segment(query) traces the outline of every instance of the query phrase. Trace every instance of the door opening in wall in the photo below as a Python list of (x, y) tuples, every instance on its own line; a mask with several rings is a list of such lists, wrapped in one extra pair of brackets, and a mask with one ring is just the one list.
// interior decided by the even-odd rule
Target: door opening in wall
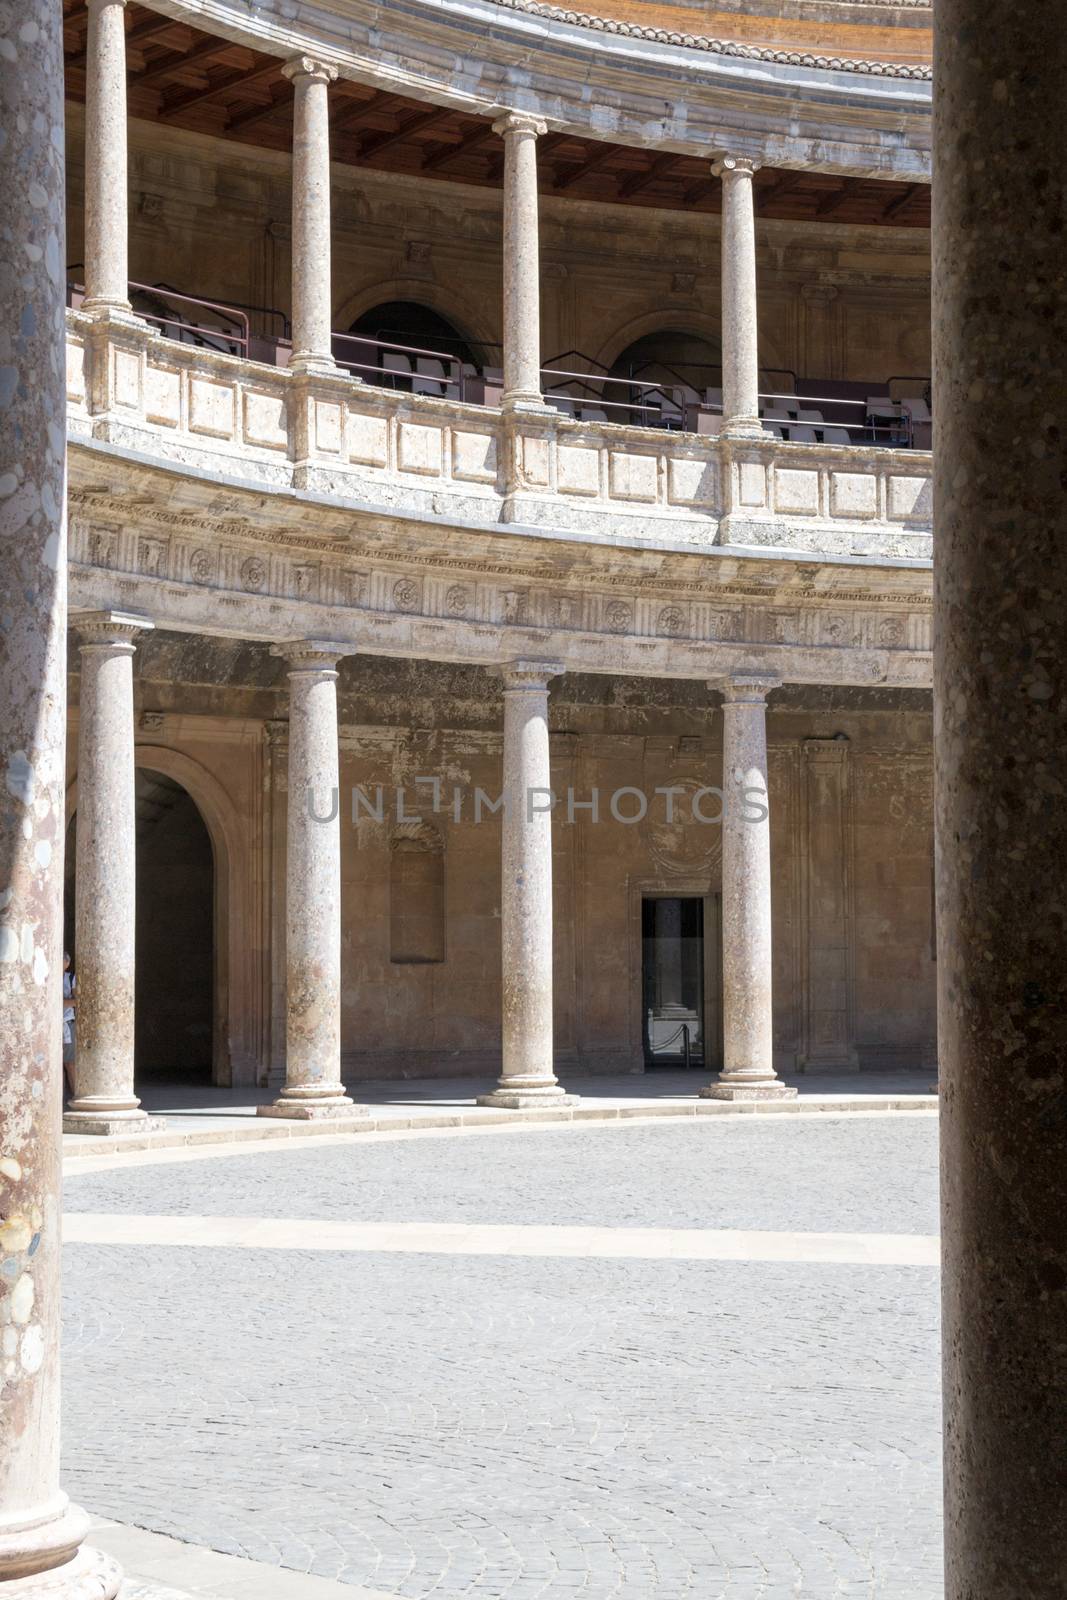
[(655, 896), (642, 899), (644, 1057), (646, 1067), (704, 1067), (706, 1054), (705, 904), (702, 896)]

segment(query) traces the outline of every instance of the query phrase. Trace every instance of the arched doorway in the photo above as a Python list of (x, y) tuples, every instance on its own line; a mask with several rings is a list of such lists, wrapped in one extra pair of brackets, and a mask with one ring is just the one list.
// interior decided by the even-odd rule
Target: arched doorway
[(669, 393), (677, 392), (680, 399), (692, 404), (704, 399), (707, 390), (721, 391), (721, 351), (718, 343), (706, 336), (679, 329), (667, 329), (646, 334), (635, 340), (619, 353), (610, 370), (611, 376), (662, 386)]
[[(215, 1021), (215, 861), (210, 835), (199, 810), (187, 791), (173, 778), (139, 765), (135, 772), (136, 871), (135, 1085), (154, 1080), (208, 1085), (212, 1082)], [(77, 811), (68, 823), (65, 851), (64, 948), (71, 953), (77, 972), (76, 921)]]
[(472, 349), (453, 324), (437, 312), (415, 301), (387, 301), (361, 314), (351, 326), (348, 337), (335, 340), (334, 358), (342, 365), (349, 363), (363, 381), (407, 392), (457, 398), (462, 389), (461, 376), (464, 370), (471, 376), (477, 369)]
[(135, 1072), (138, 1081), (161, 1080), (208, 1084), (212, 1081), (215, 951), (215, 862), (210, 836), (196, 803), (177, 781), (148, 767), (137, 766), (135, 782), (136, 808), (137, 900), (135, 1019)]

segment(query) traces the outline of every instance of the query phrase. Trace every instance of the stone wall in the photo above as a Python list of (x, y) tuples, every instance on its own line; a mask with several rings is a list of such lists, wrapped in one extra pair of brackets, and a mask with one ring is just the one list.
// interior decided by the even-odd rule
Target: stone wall
[[(475, 789), (495, 801), (500, 788), (502, 710), (497, 678), (478, 669), (360, 658), (342, 663), (339, 690), (341, 741), (343, 1048), (349, 1078), (497, 1071), (499, 1064), (500, 968), (500, 819), (485, 807), (475, 822)], [(921, 1064), (931, 1058), (934, 1023), (929, 883), (932, 866), (929, 697), (921, 692), (791, 689), (773, 695), (769, 713), (775, 954), (775, 1042), (779, 1069)], [(708, 894), (711, 930), (720, 880), (721, 829), (688, 821), (694, 791), (720, 782), (722, 722), (716, 699), (696, 683), (569, 675), (554, 684), (550, 702), (553, 783), (560, 797), (554, 829), (556, 1042), (559, 1072), (641, 1070), (640, 906), (642, 893)], [(181, 779), (181, 764), (208, 825), (225, 888), (216, 935), (218, 958), (216, 1076), (279, 1081), (283, 1071), (286, 698), (280, 665), (263, 648), (161, 634), (143, 641), (137, 660), (138, 763)], [(395, 852), (415, 843), (441, 853), (445, 959), (392, 960), (397, 914), (426, 915), (425, 895), (392, 904), (403, 890)], [(649, 793), (648, 817), (632, 825), (611, 818), (609, 797), (623, 787)], [(600, 790), (600, 821), (579, 808), (568, 823), (566, 791), (586, 802)], [(666, 820), (665, 786), (678, 788), (675, 823)], [(433, 789), (415, 778), (440, 779), (440, 808), (435, 814)], [(364, 797), (352, 822), (352, 795), (357, 786)]]

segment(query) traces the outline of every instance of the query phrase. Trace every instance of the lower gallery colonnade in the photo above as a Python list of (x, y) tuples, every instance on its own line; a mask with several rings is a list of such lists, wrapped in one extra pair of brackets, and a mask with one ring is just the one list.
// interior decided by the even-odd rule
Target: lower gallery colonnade
[[(138, 639), (153, 630), (150, 618), (116, 609), (72, 616), (72, 633), (82, 672), (77, 755), (76, 940), (79, 997), (75, 1092), (63, 1121), (68, 1132), (133, 1132), (152, 1124), (134, 1091), (135, 774), (133, 664)], [(285, 1083), (274, 1103), (259, 1106), (261, 1115), (297, 1119), (358, 1117), (364, 1111), (346, 1095), (341, 1074), (341, 817), (337, 693), (338, 663), (357, 648), (340, 640), (304, 639), (275, 644), (270, 650), (286, 664), (289, 713), (285, 893)], [(568, 1100), (554, 1072), (553, 991), (552, 781), (548, 723), (549, 684), (566, 670), (559, 659), (518, 658), (500, 664), (503, 704), (503, 789), (490, 806), (501, 809), (501, 1069), (499, 1083), (482, 1103), (518, 1109)], [(773, 1060), (770, 823), (766, 722), (767, 697), (781, 682), (756, 671), (708, 681), (723, 697), (723, 781), (717, 796), (722, 828), (723, 1068), (702, 1093), (723, 1099), (759, 1099), (796, 1094), (777, 1077)]]

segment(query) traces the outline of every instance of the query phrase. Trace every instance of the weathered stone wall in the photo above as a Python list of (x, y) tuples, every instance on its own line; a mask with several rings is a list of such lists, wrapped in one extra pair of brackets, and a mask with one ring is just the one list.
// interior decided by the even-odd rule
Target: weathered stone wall
[[(757, 227), (762, 367), (833, 379), (877, 380), (929, 374), (929, 237), (921, 230), (765, 221)], [(130, 121), (130, 273), (135, 282), (159, 283), (206, 298), (290, 309), (290, 161), (287, 155)], [(717, 347), (720, 333), (719, 219), (715, 216), (559, 199), (541, 196), (542, 354), (546, 358), (577, 349), (609, 365), (635, 338), (673, 329), (698, 335)], [(345, 329), (361, 314), (387, 301), (413, 300), (446, 316), (492, 365), (501, 336), (501, 196), (493, 190), (337, 166), (333, 173), (333, 325)], [(79, 107), (70, 106), (68, 263), (82, 259), (83, 118)]]
[[(500, 818), (486, 808), (474, 822), (476, 788), (495, 801), (500, 789), (503, 708), (498, 678), (480, 669), (360, 658), (341, 663), (339, 689), (342, 850), (342, 1040), (351, 1077), (493, 1072), (500, 1066)], [(934, 1025), (929, 883), (932, 866), (929, 697), (921, 692), (784, 689), (771, 697), (769, 717), (775, 977), (775, 1047), (779, 1069), (918, 1064), (931, 1056)], [(698, 683), (566, 675), (551, 688), (550, 715), (553, 784), (560, 797), (554, 829), (556, 1042), (558, 1071), (641, 1069), (640, 903), (643, 892), (716, 895), (721, 885), (721, 829), (688, 821), (694, 791), (721, 781), (722, 716), (716, 698)], [(216, 935), (225, 994), (216, 1009), (226, 1045), (217, 1075), (278, 1080), (284, 1067), (284, 912), (287, 700), (281, 666), (263, 648), (162, 634), (146, 640), (137, 657), (138, 763), (182, 777), (160, 749), (179, 752), (205, 817), (229, 894)], [(391, 953), (396, 850), (414, 843), (442, 852), (445, 961), (393, 961)], [(609, 797), (623, 787), (650, 795), (648, 816), (634, 825), (612, 820)], [(600, 790), (600, 821), (578, 808), (568, 823), (566, 791), (585, 802)], [(655, 788), (678, 787), (673, 825)], [(435, 814), (433, 789), (415, 778), (440, 779), (440, 810)], [(352, 793), (358, 786), (366, 798), (353, 825)], [(618, 804), (629, 815), (640, 803), (630, 795)], [(456, 788), (462, 796), (458, 822), (452, 812)]]

